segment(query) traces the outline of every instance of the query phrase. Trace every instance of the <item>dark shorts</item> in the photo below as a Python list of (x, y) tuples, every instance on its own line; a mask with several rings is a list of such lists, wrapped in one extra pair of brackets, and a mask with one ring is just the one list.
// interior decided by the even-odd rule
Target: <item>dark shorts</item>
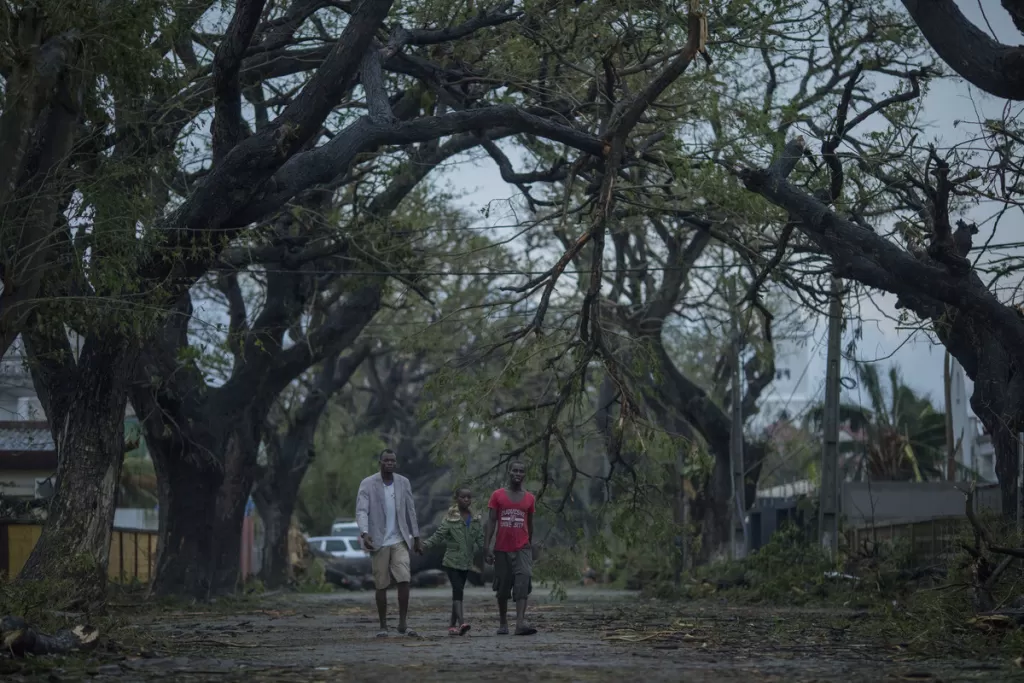
[(468, 575), (468, 570), (461, 570), (448, 567), (444, 567), (446, 572), (452, 589), (452, 601), (462, 601), (464, 596), (464, 590)]
[(528, 546), (514, 552), (507, 552), (495, 551), (494, 575), (493, 588), (499, 599), (507, 599), (511, 598), (515, 600), (526, 599), (532, 591), (532, 548)]

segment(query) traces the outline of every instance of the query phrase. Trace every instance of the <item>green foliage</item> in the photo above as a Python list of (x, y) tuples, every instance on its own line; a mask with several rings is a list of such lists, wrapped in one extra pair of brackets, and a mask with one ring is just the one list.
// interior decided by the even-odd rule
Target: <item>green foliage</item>
[(838, 561), (831, 560), (823, 549), (801, 529), (787, 523), (775, 532), (767, 544), (740, 561), (724, 561), (697, 568), (683, 579), (678, 589), (658, 582), (644, 590), (692, 598), (705, 597), (713, 594), (736, 601), (783, 605), (790, 604), (826, 603), (861, 607), (878, 605), (902, 593), (908, 584), (900, 578), (913, 564), (907, 548), (901, 545), (884, 545), (877, 547), (871, 557), (841, 555)]
[(356, 497), (360, 481), (379, 469), (378, 455), (385, 444), (373, 434), (359, 434), (348, 436), (338, 430), (332, 418), (337, 415), (335, 408), (325, 421), (325, 428), (318, 433), (316, 450), (318, 455), (307, 472), (300, 489), (297, 505), (300, 524), (309, 535), (329, 535), (332, 522), (339, 517), (354, 517)]
[[(944, 647), (955, 642), (957, 649), (979, 659), (989, 656), (1017, 657), (1024, 646), (1024, 630), (1013, 626), (1007, 617), (979, 615), (978, 607), (973, 598), (972, 587), (977, 585), (973, 557), (966, 549), (975, 548), (976, 538), (972, 529), (965, 523), (945, 564), (949, 574), (939, 583), (922, 590), (904, 590), (900, 600), (883, 604), (885, 619), (883, 629), (887, 637), (908, 643), (909, 648), (917, 654), (932, 655), (936, 647)], [(1024, 571), (1019, 562), (1013, 562), (994, 585), (992, 595), (997, 607), (1012, 608), (1021, 603), (1024, 592)], [(992, 516), (985, 516), (982, 520), (992, 531), (994, 542), (1005, 547), (1020, 547), (1021, 540), (1015, 529), (1007, 528), (1004, 521)], [(992, 554), (987, 556), (993, 566), (1003, 560), (1003, 556)]]
[[(93, 556), (84, 553), (62, 558), (60, 571), (51, 572), (46, 580), (29, 580), (7, 581), (5, 577), (0, 577), (0, 615), (10, 614), (22, 617), (31, 623), (40, 625), (45, 630), (57, 625), (64, 625), (54, 612), (81, 605), (82, 599), (81, 585), (95, 586), (94, 576), (98, 573), (106, 574), (106, 568), (99, 568)], [(86, 608), (93, 608), (95, 604), (87, 604)]]
[[(859, 394), (868, 400), (865, 406), (846, 404), (840, 406), (840, 420), (865, 436), (865, 444), (854, 441), (842, 444), (841, 449), (855, 458), (855, 469), (851, 473), (857, 480), (906, 480), (943, 479), (945, 475), (945, 416), (925, 397), (921, 397), (903, 382), (898, 367), (892, 366), (888, 373), (888, 387), (883, 387), (876, 365), (859, 362), (856, 367), (860, 386)], [(820, 429), (823, 419), (823, 407), (819, 404), (808, 413), (807, 422), (812, 428)]]

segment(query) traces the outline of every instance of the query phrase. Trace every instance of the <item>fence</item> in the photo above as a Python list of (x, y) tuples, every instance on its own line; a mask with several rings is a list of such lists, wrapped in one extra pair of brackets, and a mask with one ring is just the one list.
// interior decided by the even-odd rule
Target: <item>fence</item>
[(897, 544), (906, 543), (909, 551), (915, 561), (924, 564), (945, 562), (956, 550), (956, 541), (971, 529), (967, 518), (960, 516), (950, 516), (922, 521), (884, 524), (848, 529), (845, 534), (850, 550), (855, 552), (863, 547), (885, 542)]
[(108, 576), (111, 581), (117, 583), (148, 583), (154, 572), (157, 553), (157, 532), (125, 529), (114, 529), (112, 533), (110, 555), (108, 563)]
[[(108, 570), (110, 580), (117, 583), (148, 582), (153, 573), (156, 558), (157, 532), (128, 529), (113, 529), (112, 534)], [(0, 573), (4, 577), (16, 577), (23, 567), (41, 534), (42, 526), (37, 524), (0, 521)]]

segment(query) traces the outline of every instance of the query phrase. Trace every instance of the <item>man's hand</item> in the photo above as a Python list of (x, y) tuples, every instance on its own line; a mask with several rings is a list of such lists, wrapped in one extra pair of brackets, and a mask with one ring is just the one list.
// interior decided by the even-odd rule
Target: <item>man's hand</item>
[(488, 550), (485, 554), (485, 563), (489, 565), (494, 565), (495, 558), (493, 550)]
[(363, 543), (364, 549), (368, 551), (374, 551), (373, 541), (368, 533), (362, 533), (360, 537)]
[(414, 552), (419, 555), (423, 555), (424, 551), (422, 543), (419, 538), (414, 538)]

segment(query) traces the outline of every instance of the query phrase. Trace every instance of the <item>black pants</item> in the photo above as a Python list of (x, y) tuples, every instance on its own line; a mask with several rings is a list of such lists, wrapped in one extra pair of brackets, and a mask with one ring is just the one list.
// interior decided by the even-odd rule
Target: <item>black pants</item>
[(460, 570), (447, 567), (445, 568), (452, 590), (452, 601), (462, 601), (469, 571), (467, 570)]

